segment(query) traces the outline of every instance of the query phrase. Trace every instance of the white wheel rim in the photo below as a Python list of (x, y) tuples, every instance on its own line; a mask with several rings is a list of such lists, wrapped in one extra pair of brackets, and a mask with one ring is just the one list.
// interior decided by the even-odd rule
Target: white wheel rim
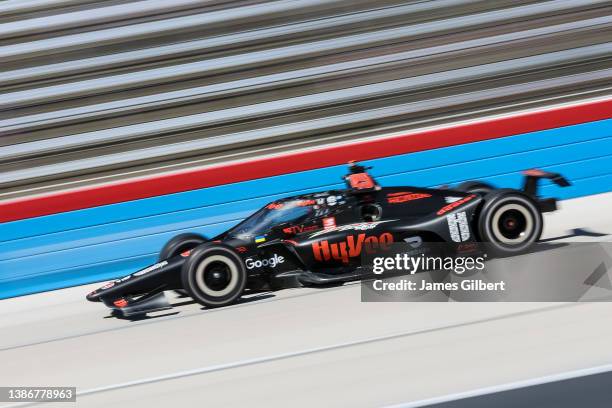
[[(500, 242), (511, 245), (524, 243), (532, 234), (534, 229), (534, 222), (532, 214), (523, 206), (518, 204), (510, 203), (502, 206), (496, 210), (492, 219), (491, 226), (492, 231), (496, 239)], [(511, 210), (515, 210), (521, 213), (525, 217), (526, 223), (524, 231), (518, 237), (513, 239), (505, 237), (499, 228), (499, 219), (503, 213)]]
[[(238, 271), (234, 261), (229, 257), (222, 255), (214, 255), (204, 259), (196, 268), (195, 279), (198, 286), (201, 291), (208, 296), (215, 297), (221, 297), (230, 293), (234, 290), (238, 283)], [(222, 262), (227, 265), (230, 273), (230, 280), (227, 286), (223, 289), (216, 291), (207, 286), (204, 279), (204, 272), (206, 271), (206, 267), (213, 262)]]

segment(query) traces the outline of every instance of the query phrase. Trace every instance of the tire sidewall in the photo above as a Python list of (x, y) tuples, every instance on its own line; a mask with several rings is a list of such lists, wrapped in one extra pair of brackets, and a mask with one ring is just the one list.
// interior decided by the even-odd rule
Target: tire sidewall
[[(479, 217), (478, 230), (480, 239), (485, 243), (486, 247), (496, 255), (510, 255), (524, 252), (530, 248), (534, 243), (538, 241), (542, 233), (543, 227), (543, 220), (542, 215), (533, 199), (526, 195), (514, 190), (498, 190), (488, 194), (484, 198), (485, 203), (480, 213)], [(496, 215), (502, 208), (513, 205), (518, 206), (525, 210), (531, 217), (532, 227), (528, 237), (519, 245), (513, 245), (501, 242), (497, 239), (493, 224)]]
[[(198, 247), (190, 254), (182, 268), (181, 273), (181, 278), (183, 287), (192, 298), (202, 305), (209, 307), (219, 307), (228, 305), (232, 303), (241, 296), (244, 290), (247, 278), (245, 268), (241, 258), (232, 248), (222, 244), (212, 244)], [(220, 295), (215, 295), (211, 288), (200, 286), (206, 283), (197, 277), (205, 272), (199, 267), (212, 259), (228, 263), (233, 262), (230, 268), (232, 274), (230, 281), (232, 286), (230, 292)], [(234, 283), (231, 282), (235, 279)]]

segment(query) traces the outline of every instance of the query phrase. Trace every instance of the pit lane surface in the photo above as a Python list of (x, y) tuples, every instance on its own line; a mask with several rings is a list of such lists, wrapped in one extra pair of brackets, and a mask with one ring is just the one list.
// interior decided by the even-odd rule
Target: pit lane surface
[[(132, 322), (110, 318), (102, 305), (85, 302), (83, 295), (94, 285), (0, 301), (0, 356), (2, 363), (0, 386), (49, 385), (78, 386), (78, 406), (95, 407), (122, 404), (151, 407), (190, 406), (195, 400), (211, 406), (273, 405), (379, 406), (417, 401), (517, 381), (612, 363), (608, 345), (612, 329), (607, 323), (612, 315), (610, 303), (361, 303), (358, 283), (332, 289), (294, 289), (265, 294), (232, 307), (207, 311), (184, 299), (173, 299), (176, 309), (155, 314), (150, 319)], [(612, 200), (612, 193), (561, 202), (561, 211), (546, 216), (545, 238), (554, 241), (612, 241), (612, 217), (606, 215)]]

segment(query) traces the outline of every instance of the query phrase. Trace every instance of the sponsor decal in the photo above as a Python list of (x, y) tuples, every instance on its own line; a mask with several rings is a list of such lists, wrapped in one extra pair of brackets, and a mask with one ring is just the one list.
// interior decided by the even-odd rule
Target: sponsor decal
[(419, 236), (412, 236), (410, 237), (404, 238), (404, 241), (409, 244), (412, 248), (419, 248), (422, 244), (422, 238)]
[(117, 307), (122, 308), (128, 305), (128, 301), (122, 298), (120, 299), (116, 300), (112, 303)]
[(305, 199), (303, 200), (299, 200), (293, 201), (286, 203), (271, 203), (266, 206), (267, 209), (277, 210), (282, 208), (287, 204), (298, 207), (311, 206), (316, 204), (316, 201), (313, 199)]
[(247, 252), (247, 248), (245, 246), (241, 246), (236, 248), (236, 251), (240, 253), (243, 253)]
[(460, 253), (469, 253), (477, 251), (479, 249), (478, 244), (474, 242), (469, 242), (471, 243), (463, 243), (458, 245), (457, 248), (457, 252)]
[(312, 199), (307, 199), (309, 200), (301, 200), (296, 202), (296, 206), (311, 206), (316, 204), (316, 201)]
[(344, 241), (331, 243), (327, 240), (312, 243), (312, 249), (315, 260), (322, 262), (329, 261), (333, 259), (347, 264), (351, 258), (359, 257), (364, 249), (369, 254), (375, 253), (380, 250), (388, 250), (394, 242), (393, 234), (387, 232), (380, 235), (367, 236), (363, 233), (356, 235), (348, 235)]
[(459, 200), (453, 202), (440, 209), (437, 213), (437, 215), (442, 215), (460, 206), (476, 197), (477, 196), (473, 194), (471, 195), (463, 198)]
[(183, 252), (180, 255), (183, 257), (187, 257), (191, 254), (191, 250), (188, 250)]
[(325, 229), (321, 231), (318, 231), (312, 234), (309, 238), (313, 238), (320, 235), (330, 233), (330, 232), (351, 230), (362, 231), (369, 230), (374, 228), (380, 224), (388, 222), (396, 221), (398, 220), (390, 220), (367, 222), (357, 223), (338, 226), (335, 226), (335, 219), (334, 221), (334, 227), (330, 227)]
[(266, 241), (266, 237), (264, 236), (256, 236), (255, 239), (255, 243), (261, 243)]
[(335, 228), (336, 226), (335, 217), (326, 217), (328, 218), (323, 218), (322, 222), (325, 230)]
[(249, 269), (267, 267), (274, 268), (278, 265), (284, 263), (285, 260), (283, 256), (279, 256), (278, 254), (274, 254), (271, 258), (262, 259), (258, 259), (248, 258), (245, 260), (245, 264), (248, 270)]
[(283, 232), (287, 234), (296, 234), (313, 231), (318, 229), (320, 228), (316, 225), (307, 226), (301, 225), (294, 225), (296, 226), (292, 226), (284, 228), (283, 227)]
[(399, 192), (394, 193), (388, 193), (387, 198), (388, 203), (392, 204), (396, 204), (431, 197), (431, 194), (423, 193)]
[(276, 210), (282, 208), (283, 204), (281, 203), (271, 203), (266, 206), (267, 210), (268, 209)]
[(163, 261), (159, 263), (158, 263), (147, 268), (137, 272), (132, 275), (134, 276), (140, 276), (156, 270), (162, 268), (168, 264), (168, 262), (167, 261)]
[(327, 207), (321, 207), (323, 208), (315, 209), (314, 216), (317, 217), (327, 216), (330, 212), (330, 209)]
[(324, 206), (332, 206), (344, 204), (346, 203), (344, 196), (340, 195), (331, 195), (325, 194), (321, 197), (320, 195), (315, 195), (316, 199), (311, 203), (315, 206), (315, 209)]
[(462, 242), (468, 240), (470, 237), (470, 231), (466, 213), (465, 211), (452, 214), (446, 216), (450, 234), (451, 238), (454, 242)]
[(106, 284), (99, 289), (101, 290), (105, 290), (110, 288), (114, 286), (115, 284), (115, 282), (110, 282)]

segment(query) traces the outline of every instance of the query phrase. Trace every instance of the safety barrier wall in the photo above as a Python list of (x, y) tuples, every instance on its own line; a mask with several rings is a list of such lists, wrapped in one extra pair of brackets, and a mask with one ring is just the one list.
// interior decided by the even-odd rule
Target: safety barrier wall
[(612, 0), (267, 0), (257, 1), (197, 0), (29, 1), (9, 0), (0, 4), (0, 200), (59, 190), (127, 177), (155, 175), (169, 170), (184, 169), (293, 149), (297, 145), (328, 143), (329, 139), (351, 141), (357, 134), (398, 131), (470, 117), (537, 106), (607, 95), (612, 81)]
[[(342, 187), (341, 176), (347, 171), (343, 162), (348, 158), (361, 160), (374, 167), (372, 172), (382, 185), (407, 185), (434, 186), (457, 183), (470, 179), (483, 179), (498, 186), (519, 187), (520, 170), (536, 167), (562, 173), (573, 185), (565, 190), (546, 182), (541, 194), (565, 199), (611, 191), (612, 185), (612, 99), (590, 104), (428, 131), (365, 143), (333, 147), (263, 160), (241, 163), (235, 168), (226, 167), (174, 174), (169, 179), (159, 176), (122, 185), (104, 186), (60, 195), (22, 200), (0, 204), (0, 241), (0, 298), (4, 298), (119, 277), (153, 262), (160, 247), (175, 234), (192, 231), (212, 236), (227, 229), (269, 201), (289, 195)], [(54, 208), (55, 215), (47, 213), (44, 208)]]

